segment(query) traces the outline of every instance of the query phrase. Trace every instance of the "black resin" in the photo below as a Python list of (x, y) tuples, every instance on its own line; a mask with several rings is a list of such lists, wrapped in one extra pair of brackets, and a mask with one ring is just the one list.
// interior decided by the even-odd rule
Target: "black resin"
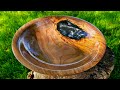
[(88, 34), (76, 25), (72, 24), (71, 22), (67, 20), (62, 20), (64, 21), (59, 21), (61, 22), (57, 23), (57, 30), (63, 35), (68, 37), (72, 39), (78, 40), (82, 38), (85, 38), (87, 35)]

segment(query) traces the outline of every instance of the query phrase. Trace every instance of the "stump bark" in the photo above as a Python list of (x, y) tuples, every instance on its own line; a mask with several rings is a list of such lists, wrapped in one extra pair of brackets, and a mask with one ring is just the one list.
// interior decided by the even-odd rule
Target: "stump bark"
[(91, 68), (90, 69), (79, 74), (67, 76), (55, 76), (47, 75), (35, 72), (36, 71), (30, 71), (27, 76), (27, 79), (107, 79), (111, 76), (110, 75), (114, 68), (114, 55), (110, 48), (108, 47), (107, 46), (106, 51), (103, 57), (97, 65)]

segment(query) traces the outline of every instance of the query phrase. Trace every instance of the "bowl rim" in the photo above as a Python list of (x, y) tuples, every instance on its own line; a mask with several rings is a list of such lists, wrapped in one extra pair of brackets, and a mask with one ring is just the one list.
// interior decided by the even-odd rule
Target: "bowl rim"
[[(24, 31), (30, 26), (39, 21), (43, 18), (50, 17), (56, 17), (54, 16), (47, 16), (45, 17), (37, 18), (30, 21), (25, 24), (18, 29), (14, 35), (12, 41), (12, 50), (14, 55), (19, 62), (23, 65), (29, 69), (40, 73), (52, 75), (70, 75), (82, 72), (87, 70), (91, 68), (97, 64), (101, 59), (103, 56), (105, 52), (105, 50), (103, 53), (101, 58), (100, 56), (98, 60), (97, 55), (89, 62), (81, 66), (78, 65), (80, 65), (80, 61), (68, 64), (59, 65), (53, 64), (49, 64), (42, 62), (42, 60), (39, 61), (39, 63), (47, 65), (52, 68), (44, 68), (40, 66), (38, 66), (34, 64), (31, 62), (28, 61), (30, 60), (27, 60), (23, 57), (22, 56), (20, 53), (19, 49), (17, 47), (17, 42), (19, 38), (19, 37), (22, 33)], [(99, 31), (99, 29), (92, 24), (82, 19), (78, 18), (76, 18), (86, 22), (91, 25), (95, 27), (94, 28), (98, 29)], [(69, 16), (59, 16), (62, 17), (66, 17), (75, 18), (77, 17)], [(99, 51), (98, 49), (97, 53)], [(58, 15), (57, 17), (59, 17)]]

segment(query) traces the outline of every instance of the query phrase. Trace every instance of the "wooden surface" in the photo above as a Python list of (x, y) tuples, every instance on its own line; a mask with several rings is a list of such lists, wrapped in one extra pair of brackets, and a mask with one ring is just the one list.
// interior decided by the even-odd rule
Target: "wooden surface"
[[(12, 49), (14, 54), (18, 61), (29, 69), (40, 73), (57, 76), (58, 75), (62, 75), (60, 76), (67, 75), (77, 74), (84, 71), (85, 71), (94, 66), (100, 61), (104, 54), (106, 49), (106, 42), (104, 37), (100, 30), (93, 25), (88, 22), (81, 19), (76, 18), (67, 16), (50, 16), (52, 17), (39, 18), (31, 21), (24, 25), (15, 33), (12, 44)], [(57, 23), (63, 20), (67, 20), (81, 28), (87, 33), (87, 36), (78, 40), (72, 39), (68, 37), (63, 36), (57, 29)]]
[(114, 55), (110, 48), (107, 47), (106, 51), (104, 56), (98, 64), (90, 69), (86, 71), (79, 74), (67, 76), (56, 76), (56, 77), (48, 75), (42, 74), (32, 71), (29, 72), (27, 76), (27, 79), (107, 79), (111, 76), (110, 75), (114, 68)]

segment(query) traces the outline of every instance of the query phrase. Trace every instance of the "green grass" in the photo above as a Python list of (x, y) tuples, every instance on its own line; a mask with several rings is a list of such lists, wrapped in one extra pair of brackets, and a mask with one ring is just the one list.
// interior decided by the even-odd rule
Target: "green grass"
[(108, 46), (111, 48), (115, 55), (115, 67), (110, 77), (110, 79), (120, 79), (120, 51), (119, 53), (120, 47), (120, 12), (118, 11), (0, 11), (0, 79), (25, 79), (27, 75), (27, 73), (31, 70), (29, 70), (24, 66), (18, 62), (14, 56), (12, 51), (11, 46), (12, 39), (16, 31), (24, 24), (33, 19), (52, 15), (65, 15), (77, 17), (85, 20), (91, 23), (100, 29), (101, 31), (104, 35), (107, 42), (107, 46)]

